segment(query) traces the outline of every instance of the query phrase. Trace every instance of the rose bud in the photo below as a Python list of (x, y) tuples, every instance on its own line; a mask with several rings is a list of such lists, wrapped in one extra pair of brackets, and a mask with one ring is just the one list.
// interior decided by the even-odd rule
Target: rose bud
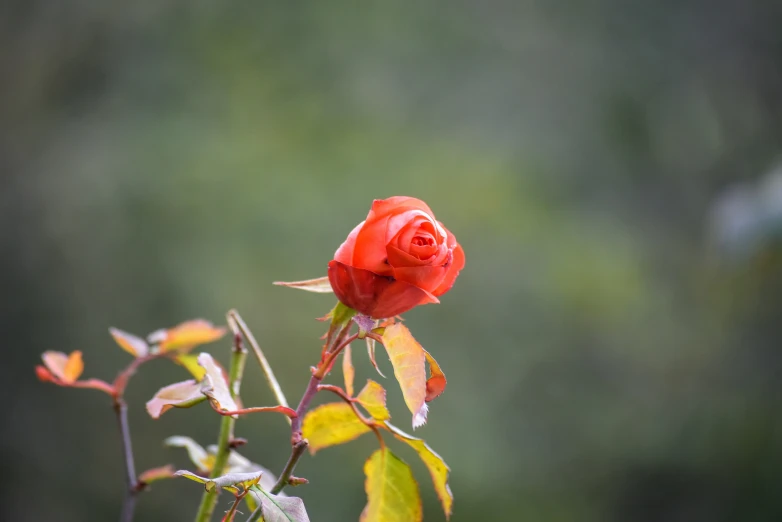
[(328, 265), (328, 277), (335, 294), (343, 304), (373, 318), (386, 318), (395, 316), (422, 304), (439, 303), (437, 297), (449, 291), (465, 262), (464, 252), (454, 236), (436, 219), (428, 206), (423, 201), (411, 197), (397, 196), (382, 200), (375, 200), (365, 221), (356, 226), (336, 252), (334, 258)]

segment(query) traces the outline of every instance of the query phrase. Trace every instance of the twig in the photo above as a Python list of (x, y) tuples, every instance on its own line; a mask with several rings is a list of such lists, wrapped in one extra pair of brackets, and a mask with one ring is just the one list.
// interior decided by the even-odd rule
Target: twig
[[(268, 493), (275, 495), (281, 492), (284, 487), (288, 484), (297, 463), (308, 447), (308, 443), (306, 439), (302, 439), (292, 446), (292, 452), (286, 464), (277, 481)], [(258, 506), (248, 519), (247, 522), (256, 522), (260, 520), (262, 516), (262, 502)]]
[(227, 315), (230, 324), (232, 323), (236, 325), (252, 349), (254, 354), (260, 365), (268, 383), (275, 396), (278, 403), (283, 406), (290, 407), (271, 367), (252, 333), (239, 314), (237, 310), (230, 310)]
[[(210, 477), (215, 478), (222, 474), (226, 465), (231, 451), (230, 444), (233, 439), (235, 420), (233, 416), (223, 416), (221, 423), (214, 463)], [(234, 329), (234, 346), (229, 371), (229, 379), (231, 395), (235, 399), (239, 393), (239, 387), (245, 364), (247, 352), (243, 345), (241, 331)], [(213, 490), (204, 492), (195, 520), (197, 522), (208, 522), (214, 510), (217, 499), (217, 487)], [(228, 313), (228, 325), (234, 328), (235, 324), (232, 320), (232, 312)]]
[(114, 408), (120, 430), (126, 473), (127, 487), (124, 498), (119, 522), (132, 522), (134, 515), (137, 496), (141, 489), (136, 472), (131, 436), (127, 416), (127, 405), (124, 400), (124, 392), (131, 378), (142, 364), (163, 356), (161, 354), (154, 354), (136, 358), (120, 372), (111, 386), (111, 391), (114, 401)]
[(318, 391), (329, 391), (337, 395), (341, 398), (348, 403), (353, 403), (357, 399), (349, 397), (343, 389), (338, 386), (332, 385), (322, 385), (324, 384), (318, 386)]
[(299, 459), (307, 449), (309, 444), (306, 439), (302, 439), (298, 443), (294, 444), (289, 459), (275, 484), (270, 491), (271, 494), (277, 494), (281, 492), (283, 488), (287, 485)]
[(264, 407), (254, 407), (244, 408), (232, 411), (221, 410), (211, 399), (209, 403), (213, 410), (219, 414), (225, 416), (243, 415), (246, 414), (260, 412), (275, 412), (280, 413), (289, 418), (293, 418), (297, 416), (295, 411), (290, 408), (282, 406)]
[(117, 417), (121, 435), (126, 473), (127, 485), (120, 517), (120, 522), (132, 522), (134, 515), (137, 495), (139, 491), (132, 447), (131, 438), (127, 416), (127, 405), (122, 397), (115, 397), (114, 408)]

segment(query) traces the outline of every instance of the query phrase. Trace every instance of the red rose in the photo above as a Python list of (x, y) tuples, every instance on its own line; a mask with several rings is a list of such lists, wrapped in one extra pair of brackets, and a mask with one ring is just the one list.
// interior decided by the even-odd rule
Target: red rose
[(452, 234), (437, 220), (425, 202), (411, 197), (397, 196), (382, 200), (375, 200), (365, 221), (356, 226), (336, 252), (333, 260), (328, 264), (328, 277), (335, 294), (343, 304), (373, 318), (393, 317), (422, 304), (440, 302), (436, 297), (449, 291), (465, 262), (464, 252)]

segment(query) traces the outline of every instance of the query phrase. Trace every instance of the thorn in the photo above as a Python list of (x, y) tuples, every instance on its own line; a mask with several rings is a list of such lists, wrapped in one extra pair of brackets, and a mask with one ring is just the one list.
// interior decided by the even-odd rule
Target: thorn
[(247, 439), (243, 438), (233, 438), (228, 442), (229, 448), (234, 449), (241, 446), (245, 445), (248, 443)]
[(310, 483), (308, 479), (299, 477), (291, 476), (288, 480), (288, 484), (295, 487), (301, 485)]

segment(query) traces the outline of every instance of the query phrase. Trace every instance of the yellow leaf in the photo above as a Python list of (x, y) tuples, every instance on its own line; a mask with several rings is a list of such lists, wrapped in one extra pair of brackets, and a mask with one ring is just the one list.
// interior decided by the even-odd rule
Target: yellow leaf
[(425, 352), (421, 345), (416, 341), (406, 326), (401, 323), (395, 323), (385, 328), (382, 335), (383, 343), (393, 366), (395, 376), (400, 385), (405, 402), (413, 415), (413, 429), (422, 425), (426, 422), (428, 408), (425, 401), (427, 393), (426, 384)]
[(424, 440), (414, 437), (406, 433), (387, 422), (384, 424), (397, 439), (406, 443), (412, 447), (418, 454), (428, 469), (432, 478), (434, 486), (443, 508), (447, 519), (452, 513), (453, 495), (448, 484), (448, 477), (450, 469), (441, 457), (426, 444)]
[(218, 487), (220, 487), (235, 494), (237, 494), (258, 483), (262, 475), (262, 471), (247, 473), (230, 473), (214, 478), (202, 477), (187, 470), (180, 470), (174, 473), (174, 476), (187, 478), (193, 481), (203, 484), (207, 491), (211, 491)]
[(360, 522), (420, 522), (422, 518), (422, 507), (418, 486), (408, 465), (387, 449), (378, 449), (366, 462), (364, 468), (366, 476), (365, 488), (368, 498), (368, 502), (360, 517)]
[(47, 351), (42, 354), (42, 359), (47, 369), (57, 378), (64, 383), (70, 384), (76, 381), (83, 371), (82, 353), (76, 350), (69, 355), (61, 352), (51, 351)]
[(200, 381), (206, 373), (206, 370), (198, 364), (198, 356), (184, 353), (176, 355), (173, 359), (176, 363), (184, 367), (196, 380)]
[(381, 421), (385, 421), (391, 418), (390, 413), (386, 406), (386, 390), (379, 384), (372, 380), (368, 380), (365, 386), (356, 398), (357, 402), (362, 405), (375, 420)]
[(354, 385), (355, 370), (352, 362), (350, 345), (345, 347), (343, 357), (343, 366), (342, 364), (345, 387), (348, 396), (352, 397), (354, 392), (353, 383)]
[(143, 357), (147, 355), (149, 350), (147, 343), (142, 339), (134, 335), (113, 327), (108, 329), (117, 344), (123, 349), (135, 357)]
[(64, 369), (63, 376), (65, 382), (75, 382), (81, 375), (84, 369), (81, 351), (74, 351), (69, 356)]
[(312, 410), (305, 416), (302, 426), (302, 434), (309, 442), (309, 448), (312, 454), (323, 448), (348, 442), (371, 430), (360, 421), (350, 405), (345, 403), (330, 403), (318, 407)]
[(216, 327), (210, 322), (202, 319), (198, 319), (184, 322), (170, 329), (156, 332), (150, 335), (150, 342), (158, 343), (158, 349), (162, 352), (174, 350), (187, 351), (198, 345), (212, 342), (221, 338), (226, 332), (226, 328), (222, 327)]

